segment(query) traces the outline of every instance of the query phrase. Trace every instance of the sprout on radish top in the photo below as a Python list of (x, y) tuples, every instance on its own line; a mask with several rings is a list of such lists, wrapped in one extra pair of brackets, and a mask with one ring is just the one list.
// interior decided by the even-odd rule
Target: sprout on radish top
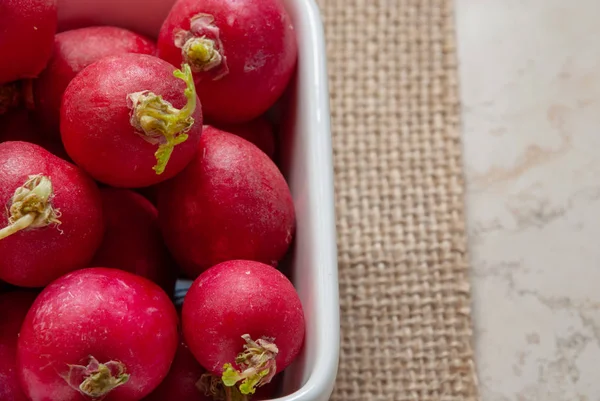
[(239, 383), (239, 390), (243, 395), (254, 394), (256, 388), (269, 383), (272, 379), (277, 371), (276, 363), (275, 359), (279, 351), (272, 339), (263, 338), (253, 341), (250, 335), (246, 334), (241, 337), (247, 342), (244, 345), (244, 351), (238, 355), (235, 362), (242, 370), (235, 369), (231, 363), (225, 363), (222, 377), (223, 383), (228, 387), (232, 387)]
[(99, 362), (95, 357), (91, 356), (87, 366), (79, 365), (69, 365), (69, 372), (64, 378), (69, 385), (83, 394), (94, 399), (101, 399), (114, 389), (126, 383), (129, 379), (130, 375), (126, 373), (125, 365), (119, 362), (114, 361), (110, 361), (104, 364)]
[(189, 63), (193, 72), (202, 72), (214, 70), (215, 75), (212, 80), (217, 80), (228, 74), (229, 70), (223, 49), (223, 45), (220, 39), (220, 31), (214, 22), (214, 16), (206, 13), (200, 13), (190, 18), (190, 30), (180, 30), (175, 34), (174, 41), (175, 46), (181, 49), (181, 55), (184, 63)]
[(8, 226), (0, 229), (0, 240), (26, 228), (38, 228), (47, 226), (51, 224), (61, 225), (60, 218), (60, 211), (52, 207), (51, 200), (53, 193), (53, 187), (50, 178), (43, 175), (39, 174), (29, 176), (28, 180), (20, 187), (16, 189), (11, 201), (9, 212)]
[(181, 70), (175, 70), (173, 75), (186, 83), (186, 88), (184, 92), (188, 103), (181, 109), (177, 109), (169, 102), (163, 99), (161, 95), (157, 95), (149, 91), (144, 91), (128, 94), (128, 101), (132, 110), (130, 121), (132, 126), (138, 130), (143, 138), (151, 144), (160, 144), (155, 154), (157, 164), (153, 168), (158, 175), (163, 173), (175, 146), (184, 142), (188, 139), (187, 133), (194, 123), (193, 113), (196, 107), (196, 92), (191, 70), (189, 64), (184, 64)]
[(185, 340), (195, 358), (213, 377), (204, 377), (196, 385), (204, 391), (208, 389), (215, 400), (224, 401), (246, 401), (270, 382), (276, 374), (284, 370), (299, 354), (304, 341), (305, 325), (304, 316), (300, 299), (289, 279), (276, 269), (263, 263), (246, 260), (231, 260), (212, 267), (200, 275), (189, 288), (182, 309), (182, 329)]

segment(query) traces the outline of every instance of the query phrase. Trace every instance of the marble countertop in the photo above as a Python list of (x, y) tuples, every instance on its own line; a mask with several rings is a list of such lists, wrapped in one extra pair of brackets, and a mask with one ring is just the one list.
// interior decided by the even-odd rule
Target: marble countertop
[(600, 400), (600, 380), (597, 366), (600, 359), (600, 41), (600, 0), (455, 0), (463, 110), (464, 153), (467, 183), (467, 210), (471, 257), (476, 360), (483, 401), (517, 401)]

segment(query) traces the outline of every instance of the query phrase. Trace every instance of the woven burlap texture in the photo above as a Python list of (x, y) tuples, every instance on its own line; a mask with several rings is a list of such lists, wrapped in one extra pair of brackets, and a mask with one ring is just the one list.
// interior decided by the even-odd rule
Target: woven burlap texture
[(452, 2), (448, 0), (320, 0), (328, 46), (336, 185), (342, 326), (341, 355), (337, 384), (332, 399), (336, 401), (478, 400), (471, 341), (470, 296), (465, 230), (457, 71)]

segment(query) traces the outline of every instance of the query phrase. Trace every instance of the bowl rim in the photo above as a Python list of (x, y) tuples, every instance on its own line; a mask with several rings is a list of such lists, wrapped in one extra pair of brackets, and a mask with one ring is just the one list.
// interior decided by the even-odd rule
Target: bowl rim
[(334, 192), (333, 159), (325, 35), (319, 7), (315, 0), (287, 0), (286, 3), (293, 4), (298, 15), (296, 19), (301, 21), (303, 30), (302, 39), (298, 41), (298, 72), (304, 81), (310, 82), (310, 88), (304, 92), (311, 107), (307, 110), (311, 129), (304, 133), (311, 150), (307, 167), (307, 200), (310, 206), (311, 233), (311, 243), (314, 253), (312, 260), (316, 267), (313, 300), (318, 312), (314, 314), (316, 338), (312, 339), (317, 349), (313, 350), (315, 357), (313, 368), (306, 382), (292, 394), (274, 400), (279, 401), (327, 401), (333, 390), (337, 374), (340, 348), (340, 311)]

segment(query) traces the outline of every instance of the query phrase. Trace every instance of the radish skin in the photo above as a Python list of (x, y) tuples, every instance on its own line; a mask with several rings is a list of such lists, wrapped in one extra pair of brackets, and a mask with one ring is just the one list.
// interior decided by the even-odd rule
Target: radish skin
[(84, 267), (90, 262), (101, 241), (104, 230), (100, 194), (94, 182), (77, 167), (53, 155), (37, 145), (15, 141), (0, 144), (0, 204), (7, 205), (7, 209), (0, 213), (0, 279), (15, 285), (26, 287), (40, 287), (73, 270)]
[(133, 188), (149, 186), (172, 177), (181, 171), (194, 156), (202, 129), (202, 114), (189, 67), (184, 65), (180, 71), (164, 61), (152, 56), (140, 54), (126, 54), (106, 57), (86, 68), (71, 81), (64, 94), (61, 109), (61, 136), (67, 152), (72, 159), (95, 179), (110, 186)]
[(280, 0), (179, 0), (174, 5), (161, 28), (158, 41), (159, 56), (177, 66), (183, 62), (191, 64), (198, 87), (198, 91), (207, 119), (221, 123), (235, 123), (248, 121), (258, 117), (269, 109), (281, 95), (289, 82), (296, 64), (297, 52), (296, 35), (289, 16)]
[(33, 304), (24, 321), (18, 341), (17, 356), (19, 375), (23, 390), (32, 401), (73, 401), (106, 399), (112, 401), (138, 401), (154, 390), (167, 374), (176, 351), (178, 339), (176, 311), (169, 298), (157, 285), (142, 277), (117, 269), (91, 268), (76, 271), (59, 278), (44, 289)]
[(42, 71), (51, 55), (53, 40), (57, 25), (57, 0), (2, 0), (0, 4), (0, 61), (0, 84), (27, 78), (32, 78), (36, 76)]
[(234, 259), (248, 259), (274, 265), (284, 256), (292, 240), (295, 228), (295, 217), (292, 196), (283, 176), (271, 159), (251, 143), (237, 136), (213, 128), (208, 130), (201, 136), (199, 149), (194, 159), (182, 173), (157, 188), (159, 216), (163, 236), (172, 254), (189, 278), (194, 278), (207, 268), (221, 262)]
[(291, 282), (280, 272), (270, 266), (254, 261), (234, 260), (219, 264), (207, 270), (195, 280), (185, 297), (182, 312), (182, 324), (184, 337), (191, 351), (201, 365), (214, 375), (220, 376), (227, 387), (238, 387), (243, 394), (253, 394), (257, 388), (270, 382), (274, 375), (286, 368), (298, 355), (303, 345), (305, 329), (304, 315), (299, 298)]

